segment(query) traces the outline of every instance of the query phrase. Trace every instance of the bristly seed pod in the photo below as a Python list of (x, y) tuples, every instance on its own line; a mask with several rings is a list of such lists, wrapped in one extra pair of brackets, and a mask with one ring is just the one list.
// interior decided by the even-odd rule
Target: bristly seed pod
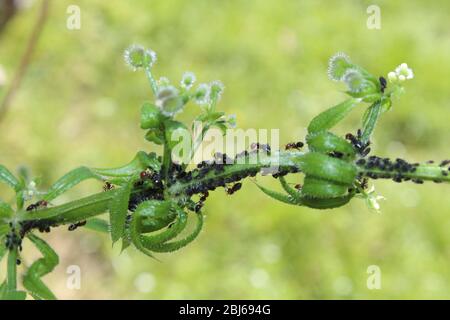
[(328, 71), (328, 75), (330, 79), (335, 81), (339, 81), (343, 80), (343, 77), (347, 69), (352, 67), (352, 64), (349, 58), (346, 54), (339, 52), (332, 56), (329, 61)]
[(145, 49), (145, 48), (139, 45), (133, 45), (125, 50), (124, 55), (124, 59), (127, 65), (128, 65), (135, 71), (140, 68), (151, 68), (154, 63), (155, 63), (157, 58), (156, 54), (153, 50), (149, 49)]
[(185, 72), (182, 77), (182, 79), (180, 83), (180, 86), (185, 89), (188, 90), (193, 86), (196, 80), (196, 77), (194, 73), (192, 72)]
[(194, 99), (197, 104), (202, 106), (208, 103), (210, 94), (210, 86), (207, 84), (201, 83), (203, 84), (199, 84), (194, 94)]
[(172, 86), (165, 87), (160, 87), (157, 93), (157, 97), (156, 104), (160, 109), (163, 114), (170, 117), (181, 111), (184, 105), (183, 101), (179, 94), (178, 90)]

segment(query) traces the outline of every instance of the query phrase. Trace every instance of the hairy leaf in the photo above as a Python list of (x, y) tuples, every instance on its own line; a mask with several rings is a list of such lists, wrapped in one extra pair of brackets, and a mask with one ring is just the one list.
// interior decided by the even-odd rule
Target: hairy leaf
[(28, 237), (33, 243), (43, 256), (34, 262), (28, 269), (23, 279), (23, 285), (35, 299), (42, 299), (55, 300), (56, 298), (49, 288), (44, 284), (41, 278), (52, 271), (59, 262), (58, 254), (43, 240), (33, 234), (29, 234)]
[(116, 193), (115, 197), (111, 201), (109, 206), (110, 216), (111, 236), (113, 244), (122, 237), (124, 232), (125, 224), (128, 211), (128, 206), (131, 190), (134, 184), (135, 179), (131, 179), (128, 183), (122, 186)]
[(327, 130), (331, 128), (345, 118), (348, 114), (360, 101), (359, 99), (355, 99), (351, 98), (321, 113), (317, 117), (313, 118), (308, 127), (308, 133), (314, 133)]

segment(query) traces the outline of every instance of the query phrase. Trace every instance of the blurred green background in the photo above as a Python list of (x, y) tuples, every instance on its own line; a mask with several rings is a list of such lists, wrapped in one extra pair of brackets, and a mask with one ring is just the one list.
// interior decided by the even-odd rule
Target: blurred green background
[[(69, 170), (80, 165), (107, 167), (122, 165), (130, 160), (138, 150), (151, 150), (138, 126), (138, 111), (142, 101), (152, 97), (144, 74), (131, 72), (123, 63), (123, 50), (134, 42), (155, 49), (159, 58), (154, 71), (178, 83), (183, 71), (193, 70), (200, 81), (221, 80), (227, 85), (220, 109), (237, 116), (238, 126), (244, 128), (280, 128), (281, 143), (303, 139), (305, 128), (312, 116), (344, 99), (343, 87), (326, 79), (327, 60), (335, 52), (342, 51), (376, 75), (385, 75), (404, 61), (414, 69), (415, 78), (407, 83), (407, 92), (382, 119), (375, 135), (373, 153), (380, 156), (405, 157), (412, 161), (449, 158), (449, 121), (450, 29), (448, 1), (280, 1), (195, 1), (157, 1), (85, 0), (75, 1), (81, 10), (81, 30), (66, 29), (67, 8), (74, 0), (51, 1), (49, 17), (31, 65), (6, 117), (0, 124), (0, 162), (13, 170), (20, 164), (27, 164), (35, 176), (41, 176), (45, 187)], [(205, 206), (206, 226), (198, 239), (184, 250), (168, 255), (160, 255), (161, 263), (132, 250), (119, 255), (119, 248), (112, 249), (109, 237), (81, 229), (69, 234), (62, 227), (46, 237), (60, 255), (61, 262), (55, 272), (44, 278), (59, 298), (203, 299), (428, 298), (450, 298), (450, 186), (430, 183), (421, 185), (376, 181), (377, 191), (386, 197), (380, 214), (371, 213), (361, 200), (355, 200), (344, 208), (323, 212), (276, 203), (258, 191), (255, 185), (246, 181), (241, 192), (230, 198), (221, 190), (215, 192)], [(0, 34), (0, 64), (6, 75), (6, 87), (17, 67), (38, 12), (40, 1), (23, 1), (23, 7)], [(366, 26), (367, 8), (371, 3), (381, 7), (381, 30), (369, 30)], [(381, 290), (369, 290), (366, 285), (367, 267), (377, 265), (381, 269), (382, 285)], [(99, 183), (84, 183), (57, 201), (61, 202), (99, 191)], [(69, 265), (80, 265), (82, 275), (81, 290), (71, 290), (66, 287)], [(342, 134), (358, 127), (362, 111), (357, 109), (338, 131)], [(32, 250), (24, 258), (25, 266), (39, 255)], [(274, 179), (258, 178), (268, 186), (275, 186)], [(184, 116), (193, 117), (197, 110), (192, 105)], [(2, 198), (13, 196), (2, 187)]]

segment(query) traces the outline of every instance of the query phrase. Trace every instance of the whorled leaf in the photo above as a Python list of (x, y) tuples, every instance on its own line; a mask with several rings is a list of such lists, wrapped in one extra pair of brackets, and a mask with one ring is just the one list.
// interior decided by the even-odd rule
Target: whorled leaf
[(41, 253), (44, 256), (35, 261), (28, 269), (23, 279), (23, 285), (35, 299), (40, 299), (55, 300), (56, 298), (49, 288), (44, 284), (41, 278), (47, 274), (53, 271), (56, 266), (59, 262), (58, 254), (43, 240), (33, 234), (29, 234), (28, 237), (31, 241)]
[(101, 181), (108, 181), (114, 184), (120, 185), (127, 182), (131, 177), (150, 167), (150, 168), (159, 169), (159, 163), (157, 160), (155, 155), (149, 155), (141, 150), (130, 163), (122, 167), (110, 169), (100, 169), (96, 168), (80, 167), (71, 171), (62, 177), (52, 185), (44, 197), (44, 200), (50, 201), (72, 188), (81, 182), (88, 179), (95, 179)]

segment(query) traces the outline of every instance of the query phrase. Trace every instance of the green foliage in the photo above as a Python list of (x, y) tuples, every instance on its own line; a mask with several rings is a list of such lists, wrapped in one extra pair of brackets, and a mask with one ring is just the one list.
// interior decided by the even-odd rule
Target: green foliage
[[(168, 80), (156, 81), (152, 71), (157, 56), (152, 50), (134, 45), (125, 51), (125, 61), (135, 70), (141, 69), (145, 72), (155, 99), (154, 103), (146, 102), (141, 107), (140, 126), (145, 132), (145, 140), (164, 147), (161, 155), (139, 151), (131, 162), (122, 167), (107, 169), (80, 167), (59, 178), (44, 194), (36, 190), (36, 180), (29, 181), (28, 174), (22, 173), (18, 179), (5, 166), (0, 166), (0, 180), (16, 192), (16, 210), (7, 203), (0, 201), (0, 259), (8, 252), (7, 278), (0, 290), (1, 297), (6, 299), (25, 298), (25, 293), (17, 290), (17, 263), (23, 240), (28, 239), (44, 256), (32, 263), (25, 273), (23, 285), (31, 296), (37, 299), (56, 299), (54, 295), (41, 279), (55, 268), (59, 260), (57, 255), (49, 245), (34, 234), (38, 230), (43, 231), (69, 224), (69, 230), (84, 225), (93, 230), (110, 232), (113, 244), (122, 239), (122, 251), (131, 245), (154, 259), (154, 254), (171, 252), (181, 249), (197, 238), (204, 226), (202, 208), (210, 192), (223, 186), (230, 195), (241, 188), (241, 181), (277, 166), (278, 171), (270, 173), (279, 180), (284, 193), (268, 189), (258, 183), (259, 189), (270, 197), (283, 203), (315, 209), (332, 209), (345, 205), (354, 197), (364, 198), (368, 205), (376, 209), (376, 195), (366, 190), (368, 178), (393, 178), (398, 182), (409, 180), (435, 180), (449, 182), (450, 178), (442, 173), (442, 168), (433, 164), (413, 165), (401, 160), (390, 168), (377, 157), (367, 158), (369, 141), (380, 116), (390, 109), (392, 96), (402, 90), (404, 80), (412, 78), (412, 71), (402, 65), (391, 82), (392, 88), (386, 91), (380, 80), (342, 54), (332, 57), (329, 66), (330, 78), (346, 83), (350, 98), (318, 115), (310, 122), (306, 139), (308, 151), (291, 150), (273, 150), (258, 144), (255, 150), (243, 153), (237, 163), (223, 164), (223, 155), (216, 155), (216, 161), (200, 163), (194, 170), (187, 167), (210, 129), (219, 128), (222, 133), (235, 125), (235, 119), (216, 109), (224, 88), (221, 82), (215, 81), (194, 87), (195, 75), (190, 72), (184, 74), (179, 87), (172, 86)], [(54, 207), (50, 202), (89, 178), (105, 183), (105, 191)], [(363, 116), (362, 125), (356, 136), (350, 135), (343, 137), (328, 131), (344, 120), (357, 104), (370, 103)], [(190, 126), (174, 118), (192, 101), (198, 105), (200, 111)], [(300, 174), (304, 175), (303, 184), (293, 189), (285, 179), (286, 174)], [(173, 152), (188, 137), (188, 148), (184, 150), (183, 161), (175, 162)], [(191, 141), (191, 130), (196, 122), (201, 122), (203, 129), (197, 140)], [(109, 210), (109, 223), (94, 217)], [(25, 202), (39, 200), (23, 209)], [(189, 220), (195, 220), (195, 226), (190, 228)], [(365, 165), (367, 161), (374, 165)]]

